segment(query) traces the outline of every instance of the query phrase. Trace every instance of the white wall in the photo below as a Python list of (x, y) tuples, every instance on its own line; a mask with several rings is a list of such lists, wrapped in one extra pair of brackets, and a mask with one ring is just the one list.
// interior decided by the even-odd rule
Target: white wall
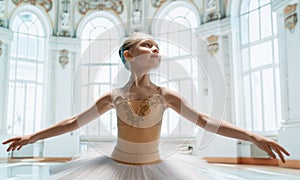
[[(273, 4), (273, 11), (277, 12), (278, 26), (279, 47), (281, 82), (282, 95), (281, 99), (283, 104), (282, 109), (283, 114), (281, 127), (278, 133), (278, 137), (279, 143), (283, 145), (292, 155), (286, 159), (300, 160), (300, 155), (299, 151), (300, 147), (300, 144), (296, 142), (295, 138), (299, 137), (300, 127), (300, 113), (299, 109), (300, 105), (300, 73), (299, 69), (300, 65), (299, 57), (300, 47), (300, 32), (299, 21), (293, 30), (289, 30), (289, 29), (285, 27), (285, 19), (290, 15), (297, 13), (297, 18), (299, 19), (300, 8), (299, 7), (299, 0), (288, 1), (286, 0), (275, 0)], [(290, 14), (284, 14), (284, 8), (288, 5), (292, 5), (296, 3), (298, 3), (296, 10)]]

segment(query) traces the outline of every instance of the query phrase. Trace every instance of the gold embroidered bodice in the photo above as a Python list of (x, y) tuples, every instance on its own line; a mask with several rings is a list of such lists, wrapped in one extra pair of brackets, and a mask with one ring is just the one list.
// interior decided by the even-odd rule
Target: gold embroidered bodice
[(157, 93), (149, 97), (141, 100), (129, 100), (125, 98), (120, 95), (115, 96), (113, 100), (117, 115), (118, 135), (117, 143), (114, 150), (112, 154), (112, 158), (117, 161), (126, 163), (135, 164), (146, 164), (156, 162), (160, 160), (158, 149), (163, 115), (165, 108), (163, 98), (161, 93)]

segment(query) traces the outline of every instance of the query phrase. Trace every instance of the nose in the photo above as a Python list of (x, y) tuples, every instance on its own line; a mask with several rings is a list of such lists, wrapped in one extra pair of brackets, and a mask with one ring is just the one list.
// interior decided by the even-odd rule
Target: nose
[(151, 49), (153, 53), (159, 53), (159, 49), (155, 46), (151, 46), (153, 47)]

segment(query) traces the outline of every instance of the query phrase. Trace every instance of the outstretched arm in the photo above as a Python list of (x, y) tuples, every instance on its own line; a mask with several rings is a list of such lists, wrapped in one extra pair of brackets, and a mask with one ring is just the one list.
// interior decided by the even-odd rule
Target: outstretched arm
[(68, 118), (57, 123), (50, 127), (30, 135), (28, 135), (17, 137), (12, 138), (7, 140), (2, 143), (5, 144), (11, 143), (7, 150), (8, 151), (17, 149), (17, 150), (21, 149), (24, 145), (30, 144), (40, 140), (59, 135), (72, 131), (73, 131), (86, 124), (95, 119), (107, 111), (113, 108), (113, 106), (110, 93), (107, 93), (98, 99), (95, 104), (85, 111), (78, 115), (76, 115), (70, 118)]
[(233, 138), (238, 139), (249, 141), (257, 145), (261, 149), (268, 153), (269, 156), (275, 159), (276, 157), (274, 152), (278, 154), (282, 162), (286, 162), (283, 154), (289, 155), (289, 153), (281, 146), (273, 140), (243, 129), (225, 121), (215, 119), (204, 114), (199, 112), (188, 105), (177, 93), (167, 89), (163, 89), (163, 95), (166, 101), (167, 106), (171, 108), (184, 117), (193, 122), (202, 128), (208, 131), (221, 135)]

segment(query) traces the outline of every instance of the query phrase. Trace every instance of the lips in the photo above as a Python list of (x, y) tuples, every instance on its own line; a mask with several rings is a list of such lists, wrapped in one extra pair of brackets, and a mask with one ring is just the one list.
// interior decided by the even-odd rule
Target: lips
[(153, 54), (149, 56), (152, 58), (160, 58), (160, 55), (158, 54)]

